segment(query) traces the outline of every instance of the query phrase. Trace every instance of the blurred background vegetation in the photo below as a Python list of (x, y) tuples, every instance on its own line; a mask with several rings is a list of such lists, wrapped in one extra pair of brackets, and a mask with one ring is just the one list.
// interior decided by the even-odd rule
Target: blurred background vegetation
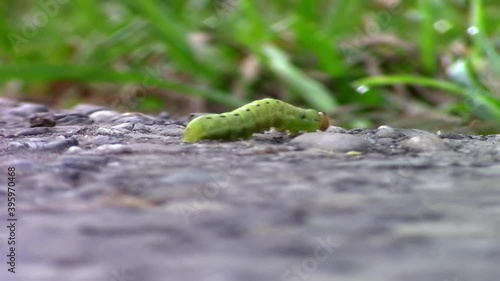
[(41, 102), (65, 109), (79, 103), (103, 104), (118, 110), (155, 112), (166, 111), (178, 116), (194, 112), (221, 111), (228, 110), (258, 98), (273, 97), (301, 106), (326, 111), (336, 124), (345, 127), (372, 127), (385, 124), (435, 130), (449, 130), (485, 133), (498, 132), (500, 121), (500, 57), (497, 52), (500, 42), (500, 2), (492, 0), (380, 0), (366, 1), (344, 0), (291, 0), (287, 1), (235, 0), (19, 0), (0, 2), (0, 8), (4, 16), (0, 17), (0, 95), (20, 100)]

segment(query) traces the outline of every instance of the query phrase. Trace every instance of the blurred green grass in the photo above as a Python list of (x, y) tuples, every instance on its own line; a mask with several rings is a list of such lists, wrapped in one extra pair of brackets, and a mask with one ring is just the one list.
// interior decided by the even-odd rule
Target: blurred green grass
[(175, 104), (163, 96), (191, 96), (229, 109), (255, 99), (269, 96), (330, 113), (342, 127), (371, 126), (406, 119), (416, 119), (413, 108), (440, 116), (457, 116), (463, 125), (477, 119), (498, 124), (500, 116), (500, 58), (497, 52), (500, 42), (499, 2), (491, 0), (466, 0), (443, 1), (421, 0), (404, 1), (390, 0), (366, 1), (328, 0), (309, 1), (305, 0), (284, 1), (240, 0), (145, 0), (137, 1), (58, 0), (36, 1), (1, 1), (0, 9), (5, 16), (0, 18), (0, 84), (10, 90), (9, 83), (18, 82), (17, 91), (2, 90), (21, 99), (64, 99), (64, 95), (75, 95), (74, 91), (55, 94), (53, 86), (64, 82), (80, 86), (110, 83), (117, 86), (115, 95), (119, 95), (121, 86), (136, 85), (156, 97), (139, 100), (134, 109), (142, 110), (165, 108), (169, 110), (185, 106), (182, 102)]

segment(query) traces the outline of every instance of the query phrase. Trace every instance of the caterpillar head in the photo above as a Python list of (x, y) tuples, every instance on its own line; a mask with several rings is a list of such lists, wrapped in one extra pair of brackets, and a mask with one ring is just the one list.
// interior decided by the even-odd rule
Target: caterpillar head
[(320, 130), (323, 131), (327, 130), (329, 126), (329, 120), (325, 113), (321, 112), (319, 112), (321, 124), (320, 122)]
[(301, 131), (308, 132), (312, 132), (317, 130), (321, 130), (323, 131), (327, 129), (329, 125), (328, 119), (324, 113), (315, 111), (316, 110), (308, 109), (306, 110), (301, 110), (300, 114), (292, 117), (285, 121), (286, 122), (285, 127), (291, 134), (295, 134)]

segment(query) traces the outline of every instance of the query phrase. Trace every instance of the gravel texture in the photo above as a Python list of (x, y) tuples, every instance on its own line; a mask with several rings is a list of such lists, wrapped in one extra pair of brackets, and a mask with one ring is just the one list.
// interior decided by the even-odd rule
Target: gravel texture
[[(500, 279), (500, 135), (480, 136), (429, 132), (385, 126), (371, 130), (332, 127), (325, 132), (306, 134), (293, 138), (274, 132), (256, 135), (249, 141), (182, 143), (183, 121), (169, 119), (169, 115), (151, 116), (138, 113), (121, 113), (97, 106), (81, 105), (69, 110), (58, 111), (39, 104), (19, 103), (0, 98), (0, 222), (0, 254), (4, 257), (0, 267), (0, 280), (74, 281), (193, 280), (221, 281), (274, 280), (422, 281), (491, 281)], [(16, 167), (17, 249), (16, 275), (7, 271), (7, 167)]]

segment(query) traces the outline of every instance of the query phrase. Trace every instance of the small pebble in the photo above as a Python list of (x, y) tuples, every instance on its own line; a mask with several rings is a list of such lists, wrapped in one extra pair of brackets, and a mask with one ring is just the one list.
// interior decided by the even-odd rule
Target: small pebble
[(96, 105), (88, 104), (79, 104), (71, 108), (71, 112), (75, 112), (87, 115), (90, 115), (96, 112), (101, 111), (105, 111), (106, 109), (105, 107)]
[(421, 135), (415, 136), (407, 140), (402, 142), (400, 147), (412, 151), (437, 151), (450, 150), (450, 147), (441, 139), (438, 136), (430, 134), (425, 134)]
[(398, 138), (403, 136), (404, 134), (402, 133), (398, 130), (389, 126), (383, 125), (378, 128), (375, 134), (377, 138)]
[(28, 145), (25, 143), (17, 142), (13, 141), (15, 142), (10, 142), (7, 147), (8, 150), (15, 150), (19, 149), (28, 148)]
[(105, 144), (114, 144), (119, 142), (121, 141), (117, 138), (115, 138), (107, 136), (102, 135), (98, 135), (91, 139), (91, 144), (97, 146)]
[(9, 99), (0, 97), (0, 106), (3, 107), (7, 108), (12, 107), (14, 107), (18, 104), (13, 100)]
[(78, 145), (78, 142), (76, 138), (72, 137), (64, 139), (52, 141), (39, 146), (39, 149), (42, 150), (58, 151), (67, 149), (67, 148)]
[(134, 124), (128, 123), (122, 123), (124, 124), (119, 124), (112, 127), (112, 129), (127, 130), (133, 130), (134, 128)]
[(136, 131), (139, 131), (145, 133), (147, 133), (151, 132), (151, 128), (150, 130), (149, 126), (146, 126), (140, 123), (136, 123), (138, 124), (135, 124), (133, 128), (135, 132)]
[(423, 130), (415, 129), (399, 129), (400, 132), (406, 136), (410, 138), (417, 136), (424, 135), (431, 135), (435, 136), (435, 134)]
[(89, 115), (90, 119), (91, 119), (96, 123), (105, 123), (117, 116), (121, 114), (118, 112), (113, 111), (109, 110), (100, 110), (102, 111), (97, 111)]
[(155, 127), (153, 127), (153, 131), (157, 133), (155, 134), (166, 136), (182, 136), (184, 133), (185, 128), (175, 125), (173, 126), (167, 126), (169, 127), (159, 129)]
[(445, 139), (458, 139), (456, 140), (463, 139), (472, 139), (472, 137), (462, 134), (457, 133), (453, 133), (447, 132), (449, 133), (444, 133), (440, 131), (438, 131), (437, 134), (440, 138)]
[(140, 113), (133, 112), (131, 113), (124, 113), (117, 116), (116, 116), (110, 120), (109, 119), (109, 123), (116, 125), (124, 123), (130, 123), (134, 124), (138, 123), (146, 125), (152, 125), (155, 123), (156, 119), (150, 116)]
[(77, 154), (82, 152), (83, 150), (83, 149), (77, 146), (72, 146), (68, 148), (66, 152), (70, 154)]
[(30, 126), (31, 127), (54, 127), (56, 124), (55, 118), (53, 113), (35, 113), (34, 115), (30, 116), (29, 120)]
[(70, 114), (56, 114), (55, 116), (57, 124), (61, 126), (80, 125), (88, 125), (93, 123), (95, 122), (86, 115), (78, 113), (72, 113)]
[(36, 128), (31, 128), (23, 129), (19, 131), (14, 134), (16, 136), (24, 136), (39, 135), (46, 134), (52, 132), (51, 128), (47, 127), (34, 127)]
[(10, 113), (17, 116), (26, 117), (30, 116), (36, 113), (47, 112), (49, 111), (49, 107), (45, 106), (46, 105), (27, 103), (21, 103), (20, 106), (19, 106), (8, 111)]
[(125, 132), (124, 129), (109, 128), (101, 127), (96, 130), (96, 132), (97, 134), (115, 136), (121, 136), (126, 133)]
[(161, 112), (158, 116), (158, 118), (166, 120), (170, 119), (171, 117), (169, 113), (165, 111)]
[(344, 129), (344, 128), (336, 126), (329, 126), (325, 132), (332, 133), (345, 133), (348, 131)]
[(43, 151), (58, 151), (63, 150), (69, 147), (78, 145), (78, 141), (73, 137), (68, 138), (58, 139), (49, 142), (43, 141), (31, 141), (20, 143), (22, 142), (13, 142), (9, 143), (8, 148), (9, 150), (25, 149)]
[(130, 153), (131, 151), (128, 146), (120, 144), (104, 144), (106, 145), (102, 145), (96, 148), (96, 150), (100, 152), (100, 154), (106, 154), (110, 153), (115, 154), (126, 153)]
[(368, 151), (371, 147), (371, 143), (361, 137), (353, 135), (346, 134), (326, 133), (320, 132), (315, 133), (308, 133), (298, 136), (290, 142), (301, 146), (313, 148), (317, 148), (337, 152), (341, 152), (358, 151), (363, 152)]

